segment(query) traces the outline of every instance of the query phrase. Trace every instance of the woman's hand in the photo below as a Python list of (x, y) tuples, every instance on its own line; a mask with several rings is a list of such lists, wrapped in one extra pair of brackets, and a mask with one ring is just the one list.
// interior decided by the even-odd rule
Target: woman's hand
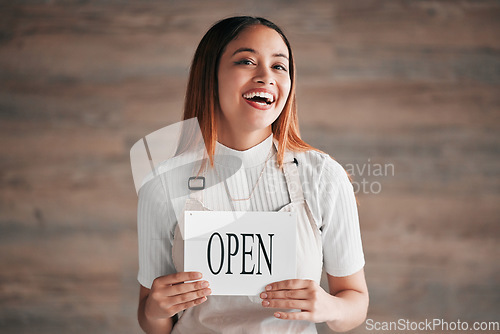
[(298, 309), (302, 312), (275, 312), (274, 316), (281, 319), (296, 320), (307, 320), (313, 322), (325, 322), (333, 331), (344, 332), (353, 329), (365, 321), (369, 302), (369, 298), (363, 269), (351, 275), (342, 277), (336, 277), (326, 274), (329, 288), (329, 293), (322, 289), (315, 281), (298, 279), (288, 280), (273, 283), (268, 285), (265, 292), (261, 293), (262, 305), (266, 307), (292, 309)]
[(174, 274), (159, 277), (154, 280), (148, 296), (145, 303), (144, 312), (145, 316), (152, 320), (169, 318), (181, 311), (202, 303), (207, 300), (207, 296), (211, 294), (211, 290), (208, 288), (209, 284), (207, 281), (198, 281), (186, 283), (184, 282), (198, 280), (202, 278), (202, 274), (198, 272), (181, 272)]
[(340, 315), (339, 298), (333, 296), (320, 287), (314, 280), (293, 279), (273, 283), (266, 286), (266, 291), (259, 295), (263, 299), (262, 303), (263, 307), (293, 309), (298, 309), (302, 312), (274, 312), (276, 318), (292, 320), (305, 320), (317, 323), (336, 320)]

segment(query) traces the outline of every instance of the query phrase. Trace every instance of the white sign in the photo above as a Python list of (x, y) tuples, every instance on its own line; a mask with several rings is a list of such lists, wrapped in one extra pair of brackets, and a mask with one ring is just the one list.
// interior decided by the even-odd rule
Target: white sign
[(212, 295), (257, 295), (262, 292), (267, 284), (277, 281), (296, 278), (296, 230), (297, 218), (296, 213), (284, 212), (195, 211), (186, 211), (184, 229), (184, 271), (200, 271), (203, 275), (203, 279), (209, 281)]

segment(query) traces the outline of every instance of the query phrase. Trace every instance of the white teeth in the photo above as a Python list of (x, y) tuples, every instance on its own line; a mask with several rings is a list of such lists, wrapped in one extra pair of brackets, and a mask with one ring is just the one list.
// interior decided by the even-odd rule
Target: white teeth
[(274, 102), (274, 97), (272, 94), (265, 92), (251, 92), (243, 95), (244, 98), (246, 99), (250, 99), (256, 96), (267, 99), (267, 102), (271, 102), (270, 103)]

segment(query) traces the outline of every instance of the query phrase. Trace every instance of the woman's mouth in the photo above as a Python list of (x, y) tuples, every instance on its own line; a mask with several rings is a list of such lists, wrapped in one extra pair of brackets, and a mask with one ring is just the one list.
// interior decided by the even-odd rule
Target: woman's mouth
[(243, 94), (243, 97), (247, 103), (256, 108), (263, 110), (271, 108), (272, 104), (275, 102), (275, 98), (273, 94), (267, 91), (261, 90), (253, 90), (247, 92)]

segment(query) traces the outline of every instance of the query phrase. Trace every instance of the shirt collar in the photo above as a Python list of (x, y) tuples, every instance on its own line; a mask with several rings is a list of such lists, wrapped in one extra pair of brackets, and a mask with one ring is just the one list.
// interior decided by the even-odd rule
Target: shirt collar
[(244, 168), (254, 167), (262, 164), (268, 159), (273, 143), (273, 134), (270, 134), (267, 138), (258, 144), (246, 150), (241, 151), (230, 148), (218, 142), (216, 144), (214, 158), (215, 163), (228, 167), (237, 167), (241, 166)]

